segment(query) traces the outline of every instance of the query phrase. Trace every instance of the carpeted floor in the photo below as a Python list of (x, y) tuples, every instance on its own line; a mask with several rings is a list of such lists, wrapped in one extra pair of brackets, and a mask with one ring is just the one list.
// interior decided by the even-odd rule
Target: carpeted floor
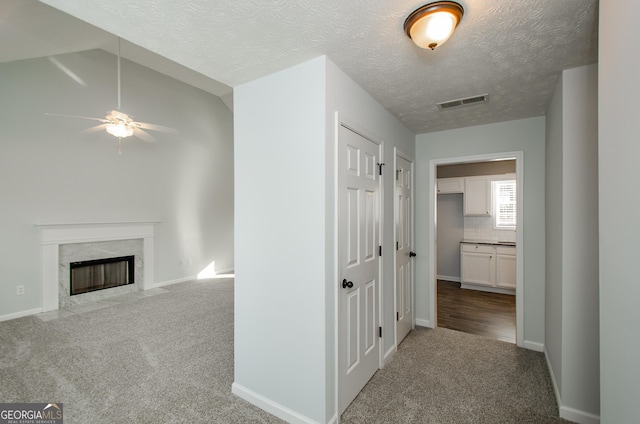
[[(0, 402), (60, 402), (64, 404), (65, 423), (276, 423), (283, 422), (230, 393), (233, 380), (233, 279), (196, 281), (169, 286), (152, 296), (132, 294), (106, 303), (97, 309), (88, 306), (54, 316), (45, 314), (0, 323)], [(560, 422), (543, 355), (517, 348), (510, 344), (445, 329), (418, 329), (408, 336), (386, 368), (378, 372), (343, 415), (341, 423), (543, 423)]]
[(528, 423), (535, 424), (568, 422), (559, 418), (556, 401), (543, 354), (519, 348), (512, 344), (443, 328), (429, 329), (418, 327), (405, 338), (387, 366), (376, 373), (342, 416), (342, 424), (401, 423), (484, 423), (488, 424), (507, 423)]

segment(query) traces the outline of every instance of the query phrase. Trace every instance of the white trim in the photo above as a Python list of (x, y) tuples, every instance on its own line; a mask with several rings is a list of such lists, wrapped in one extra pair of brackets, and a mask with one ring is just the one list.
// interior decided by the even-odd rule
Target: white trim
[(24, 317), (27, 316), (38, 314), (42, 312), (42, 308), (34, 308), (36, 309), (25, 310), (12, 313), (3, 315), (0, 315), (0, 322), (2, 321), (6, 321)]
[(144, 289), (150, 289), (164, 287), (170, 285), (177, 284), (189, 281), (193, 281), (198, 279), (197, 276), (185, 276), (187, 277), (177, 278), (179, 279), (170, 280), (162, 282), (157, 282), (153, 283), (146, 288)]
[(583, 411), (578, 410), (565, 406), (560, 406), (559, 411), (559, 416), (564, 419), (580, 424), (600, 424), (600, 416)]
[[(334, 112), (334, 143), (333, 147), (334, 151), (334, 207), (333, 211), (334, 221), (333, 236), (334, 238), (333, 253), (333, 283), (338, 282), (340, 273), (339, 252), (339, 164), (339, 140), (340, 120), (339, 111)], [(340, 293), (339, 288), (334, 289), (334, 324), (333, 328), (334, 336), (334, 391), (333, 395), (334, 405), (334, 416), (338, 417), (339, 424), (339, 382), (340, 378), (339, 371), (339, 319), (340, 303), (339, 299)]]
[(234, 267), (229, 267), (231, 268), (227, 268), (219, 270), (215, 270), (216, 275), (223, 274), (233, 274), (235, 270), (234, 271)]
[(522, 346), (520, 346), (526, 349), (538, 352), (543, 352), (545, 351), (544, 346), (545, 345), (541, 343), (524, 340)]
[(511, 295), (515, 295), (515, 289), (497, 287), (483, 286), (482, 285), (462, 283), (461, 285), (461, 289), (473, 290), (487, 292), (503, 294)]
[(460, 277), (448, 276), (441, 275), (437, 275), (436, 278), (438, 280), (444, 280), (452, 282), (459, 282), (461, 281)]
[(546, 348), (544, 350), (544, 354), (547, 366), (549, 373), (551, 379), (552, 385), (556, 399), (557, 405), (561, 405), (562, 403), (560, 394), (555, 376)]
[[(232, 393), (265, 411), (289, 423), (296, 424), (319, 424), (319, 423), (297, 412), (259, 394), (235, 382), (232, 385)], [(337, 417), (333, 416), (332, 421)]]
[(142, 290), (148, 289), (153, 282), (153, 274), (154, 264), (153, 260), (154, 238), (154, 225), (159, 221), (150, 221), (146, 222), (120, 222), (53, 224), (35, 224), (41, 230), (42, 260), (42, 311), (59, 310), (58, 280), (59, 254), (59, 246), (64, 244), (137, 239), (143, 239), (143, 260), (144, 264)]
[(525, 248), (523, 234), (524, 221), (523, 217), (524, 203), (524, 174), (523, 170), (524, 162), (524, 151), (513, 151), (511, 152), (500, 152), (489, 154), (433, 159), (429, 161), (428, 188), (428, 202), (431, 206), (428, 210), (428, 237), (427, 242), (430, 250), (427, 277), (428, 295), (427, 304), (429, 312), (428, 316), (430, 323), (436, 323), (436, 310), (437, 306), (436, 297), (436, 263), (435, 235), (436, 231), (435, 222), (437, 199), (437, 185), (436, 170), (438, 165), (469, 162), (478, 162), (506, 158), (516, 158), (516, 166), (517, 196), (518, 202), (517, 215), (516, 244), (519, 246), (516, 253), (516, 345), (524, 348), (524, 252)]
[(382, 368), (384, 368), (389, 362), (390, 361), (397, 351), (397, 346), (393, 344), (387, 351), (384, 355), (383, 358), (383, 364)]
[(600, 424), (600, 416), (583, 411), (578, 410), (563, 405), (555, 376), (546, 348), (544, 350), (545, 358), (551, 379), (557, 404), (558, 404), (559, 416), (564, 419), (580, 424)]
[(434, 328), (432, 321), (428, 320), (420, 319), (416, 318), (415, 323), (416, 326), (419, 326), (429, 328)]

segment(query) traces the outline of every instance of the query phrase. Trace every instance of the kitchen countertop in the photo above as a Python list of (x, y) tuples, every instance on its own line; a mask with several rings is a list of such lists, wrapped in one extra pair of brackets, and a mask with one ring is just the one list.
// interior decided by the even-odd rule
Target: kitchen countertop
[(507, 246), (511, 246), (515, 247), (516, 243), (515, 242), (505, 241), (496, 241), (476, 240), (464, 240), (459, 243), (466, 244), (475, 244), (492, 245)]

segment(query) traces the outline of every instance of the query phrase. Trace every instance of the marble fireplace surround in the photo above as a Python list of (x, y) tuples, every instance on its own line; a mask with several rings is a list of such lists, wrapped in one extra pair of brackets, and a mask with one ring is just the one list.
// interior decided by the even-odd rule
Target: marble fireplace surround
[(66, 244), (99, 242), (125, 240), (142, 239), (143, 243), (143, 279), (140, 290), (150, 289), (153, 282), (153, 254), (154, 226), (158, 221), (152, 222), (126, 222), (104, 223), (54, 224), (40, 224), (36, 226), (41, 230), (42, 258), (42, 281), (43, 285), (42, 292), (43, 296), (42, 307), (43, 312), (59, 309), (59, 274), (60, 246)]

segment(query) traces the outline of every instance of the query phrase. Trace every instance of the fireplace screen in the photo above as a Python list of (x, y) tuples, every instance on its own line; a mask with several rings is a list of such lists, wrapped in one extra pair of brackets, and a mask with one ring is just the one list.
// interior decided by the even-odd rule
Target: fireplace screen
[(121, 257), (77, 262), (70, 263), (70, 281), (71, 295), (75, 295), (134, 283), (134, 256)]

